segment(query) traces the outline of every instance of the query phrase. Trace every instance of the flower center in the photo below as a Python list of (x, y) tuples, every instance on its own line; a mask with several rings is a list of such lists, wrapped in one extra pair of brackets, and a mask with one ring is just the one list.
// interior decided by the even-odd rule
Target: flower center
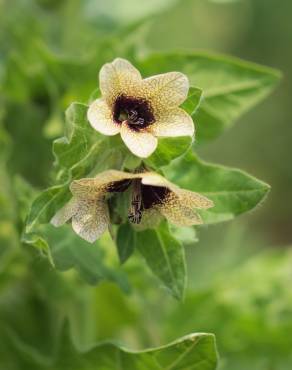
[(129, 97), (124, 95), (119, 95), (114, 103), (113, 112), (113, 118), (115, 122), (120, 124), (126, 121), (129, 127), (134, 130), (138, 130), (146, 127), (155, 122), (153, 112), (151, 106), (147, 100), (140, 98)]
[(133, 187), (131, 203), (128, 215), (129, 221), (133, 223), (139, 224), (142, 218), (142, 214), (144, 210), (150, 209), (154, 206), (159, 204), (163, 204), (166, 198), (170, 192), (170, 190), (164, 187), (160, 187), (148, 185), (143, 185), (140, 180), (133, 180)]
[(142, 200), (143, 208), (145, 209), (149, 209), (156, 205), (161, 204), (163, 204), (168, 195), (169, 195), (170, 191), (168, 188), (148, 185), (142, 185), (141, 190), (142, 196)]
[(112, 193), (119, 192), (117, 193), (123, 192), (127, 190), (131, 184), (131, 180), (129, 180), (125, 179), (127, 180), (122, 180), (113, 182), (108, 184), (107, 188), (107, 192)]
[(140, 179), (136, 179), (132, 180), (129, 179), (125, 180), (115, 181), (107, 185), (107, 191), (110, 193), (117, 193), (126, 191), (131, 185), (131, 200), (129, 209), (128, 213), (128, 217), (129, 221), (136, 224), (140, 223), (142, 219), (142, 215), (144, 210), (150, 209), (156, 205), (163, 204), (170, 192), (169, 188), (147, 185), (143, 185)]

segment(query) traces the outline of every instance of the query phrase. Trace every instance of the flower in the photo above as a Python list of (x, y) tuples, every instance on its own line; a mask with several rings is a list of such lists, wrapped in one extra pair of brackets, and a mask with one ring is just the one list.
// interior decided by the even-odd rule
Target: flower
[(100, 88), (102, 97), (92, 102), (88, 110), (88, 120), (93, 128), (103, 134), (111, 136), (120, 133), (122, 139), (131, 152), (137, 156), (143, 158), (150, 156), (156, 149), (158, 142), (157, 137), (194, 136), (194, 126), (191, 116), (178, 106), (187, 98), (189, 86), (188, 78), (180, 72), (171, 72), (142, 79), (140, 72), (129, 62), (118, 57), (111, 63), (105, 64), (101, 69), (99, 75)]
[(90, 242), (96, 241), (107, 229), (110, 221), (107, 200), (108, 195), (121, 192), (131, 188), (131, 202), (129, 206), (128, 218), (131, 223), (138, 224), (142, 227), (152, 227), (164, 217), (171, 223), (178, 226), (189, 226), (203, 223), (200, 217), (194, 209), (206, 209), (213, 206), (213, 202), (200, 194), (187, 190), (178, 187), (161, 176), (154, 172), (130, 173), (114, 170), (108, 170), (101, 173), (94, 178), (86, 178), (73, 181), (70, 186), (73, 197), (68, 203), (55, 214), (51, 221), (52, 224), (57, 227), (72, 219), (72, 226), (75, 232), (84, 239)]

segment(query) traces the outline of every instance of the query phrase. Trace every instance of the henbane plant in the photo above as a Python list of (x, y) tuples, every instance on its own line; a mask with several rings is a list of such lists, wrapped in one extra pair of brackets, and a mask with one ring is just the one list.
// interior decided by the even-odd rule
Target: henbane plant
[[(280, 74), (277, 70), (213, 52), (184, 49), (207, 45), (288, 69), (289, 12), (292, 8), (288, 1), (274, 9), (271, 1), (198, 1), (158, 0), (153, 1), (115, 0), (102, 1), (86, 0), (1, 0), (0, 5), (0, 364), (0, 370), (204, 370), (290, 369), (292, 361), (290, 332), (291, 328), (291, 253), (290, 249), (260, 250), (261, 225), (273, 226), (263, 234), (279, 241), (289, 236), (284, 222), (289, 211), (285, 190), (290, 183), (287, 140), (290, 134), (285, 119), (289, 88), (289, 73), (279, 95), (271, 97), (254, 113), (243, 116), (267, 97), (279, 82)], [(269, 185), (255, 178), (259, 173), (273, 184), (273, 198), (262, 205), (270, 189)], [(254, 174), (216, 163), (224, 160), (231, 165), (238, 161)]]
[[(73, 102), (66, 111), (66, 135), (54, 141), (55, 171), (52, 186), (36, 196), (28, 213), (22, 239), (24, 243), (33, 245), (58, 270), (76, 269), (83, 279), (90, 284), (96, 284), (102, 280), (114, 281), (125, 291), (129, 291), (129, 283), (124, 269), (116, 264), (108, 249), (115, 245), (121, 266), (133, 255), (141, 255), (152, 272), (173, 297), (182, 301), (186, 289), (187, 275), (184, 248), (184, 236), (179, 227), (189, 227), (192, 231), (207, 225), (229, 220), (256, 207), (265, 197), (269, 190), (269, 185), (239, 170), (203, 162), (196, 153), (198, 146), (216, 137), (238, 117), (268, 94), (279, 80), (279, 74), (273, 70), (230, 58), (202, 53), (182, 53), (178, 54), (152, 54), (143, 58), (133, 57), (132, 64), (127, 60), (119, 58), (109, 61), (101, 67), (99, 74), (99, 86), (90, 96), (86, 104)], [(203, 369), (216, 369), (216, 358), (213, 335), (197, 334), (208, 341), (209, 365)], [(200, 357), (202, 352), (197, 353), (192, 344), (188, 343), (192, 355)]]
[[(201, 143), (203, 126), (212, 125), (211, 118), (206, 122), (206, 115), (215, 114), (223, 92), (216, 88), (216, 94), (204, 94), (197, 86), (189, 86), (196, 77), (196, 73), (183, 74), (184, 70), (190, 71), (189, 61), (206, 65), (224, 65), (224, 73), (228, 74), (230, 69), (244, 71), (250, 80), (255, 77), (261, 83), (258, 94), (253, 90), (250, 98), (235, 95), (227, 99), (231, 108), (235, 103), (238, 108), (261, 98), (277, 80), (277, 74), (270, 70), (260, 70), (257, 66), (240, 64), (236, 61), (212, 58), (202, 55), (187, 55), (180, 58), (166, 55), (165, 59), (154, 56), (136, 63), (147, 72), (159, 64), (158, 74), (143, 79), (139, 71), (127, 60), (119, 58), (102, 66), (99, 75), (99, 88), (92, 93), (90, 104), (72, 103), (67, 112), (67, 136), (56, 140), (53, 146), (57, 169), (56, 184), (39, 195), (33, 203), (28, 216), (23, 240), (38, 247), (49, 259), (53, 265), (58, 266), (58, 258), (49, 242), (51, 235), (62, 238), (62, 228), (54, 229), (48, 225), (60, 226), (71, 220), (73, 229), (80, 237), (91, 243), (96, 242), (108, 229), (117, 249), (120, 260), (123, 264), (136, 249), (143, 255), (150, 268), (175, 297), (183, 298), (186, 281), (186, 271), (183, 246), (173, 233), (173, 227), (215, 223), (227, 220), (256, 206), (265, 196), (269, 189), (268, 185), (240, 171), (203, 163), (194, 153), (196, 146)], [(161, 67), (164, 63), (181, 67), (182, 71), (170, 72)], [(63, 245), (63, 252), (71, 260), (70, 246)], [(245, 81), (242, 89), (251, 89)], [(198, 71), (198, 82), (204, 82)], [(80, 262), (76, 260), (74, 264), (77, 269)], [(229, 88), (228, 93), (235, 94)], [(226, 102), (222, 109), (227, 109)], [(95, 244), (92, 249), (100, 247)]]

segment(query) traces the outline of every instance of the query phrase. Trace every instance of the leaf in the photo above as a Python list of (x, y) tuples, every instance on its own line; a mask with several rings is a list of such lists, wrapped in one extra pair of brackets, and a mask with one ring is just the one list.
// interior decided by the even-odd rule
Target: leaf
[(106, 266), (104, 262), (106, 256), (104, 250), (101, 246), (103, 242), (99, 241), (93, 245), (83, 240), (74, 233), (69, 225), (64, 226), (61, 228), (56, 228), (50, 225), (47, 225), (40, 228), (36, 234), (25, 234), (22, 241), (45, 251), (49, 251), (49, 256), (55, 268), (61, 271), (66, 271), (73, 268), (77, 270), (85, 281), (90, 284), (94, 285), (103, 280), (109, 280), (114, 281), (120, 285), (126, 292), (129, 291), (129, 285), (124, 275), (117, 269)]
[(180, 71), (186, 74), (190, 80), (190, 84), (200, 87), (203, 91), (203, 99), (198, 110), (193, 115), (197, 131), (197, 142), (201, 142), (212, 139), (219, 135), (244, 113), (250, 109), (266, 97), (274, 88), (280, 79), (281, 75), (278, 71), (231, 57), (203, 52), (183, 52), (177, 53), (152, 54), (140, 62), (139, 66), (145, 75), (150, 75), (172, 71)]
[(166, 166), (173, 160), (182, 155), (189, 149), (192, 142), (192, 138), (185, 136), (183, 137), (178, 137), (160, 138), (159, 141), (158, 146), (154, 153), (148, 158), (143, 161), (150, 166), (158, 169), (162, 166)]
[(143, 231), (137, 233), (136, 240), (136, 247), (143, 256), (152, 272), (159, 278), (174, 297), (178, 299), (183, 299), (186, 283), (186, 270), (184, 250), (182, 245), (171, 235), (166, 224), (162, 224), (156, 229), (151, 229)]
[(61, 185), (54, 186), (44, 191), (36, 197), (31, 206), (28, 215), (26, 223), (26, 233), (31, 233), (38, 224), (44, 224), (49, 222), (55, 214), (71, 197), (68, 185), (63, 184)]
[(116, 241), (120, 262), (123, 263), (131, 256), (134, 251), (135, 245), (135, 240), (136, 234), (135, 232), (129, 223), (127, 223), (120, 226), (117, 233), (117, 237)]
[(215, 339), (213, 335), (201, 333), (197, 334), (191, 334), (164, 346), (142, 351), (132, 351), (108, 342), (94, 346), (81, 352), (75, 346), (72, 341), (67, 324), (62, 331), (61, 336), (55, 357), (53, 360), (40, 355), (23, 342), (19, 341), (15, 334), (5, 331), (5, 342), (10, 344), (6, 348), (11, 350), (11, 356), (10, 360), (12, 364), (20, 364), (25, 368), (33, 370), (51, 369), (60, 370), (68, 369), (75, 370), (90, 370), (94, 369), (103, 370), (162, 370), (187, 370), (194, 368), (201, 370), (216, 370), (217, 356), (215, 344)]
[(66, 112), (66, 125), (67, 135), (54, 141), (53, 146), (53, 152), (55, 156), (57, 165), (61, 167), (69, 168), (71, 167), (85, 157), (93, 143), (92, 136), (96, 141), (100, 135), (92, 128), (86, 118), (88, 106), (80, 103), (72, 103)]
[(214, 223), (229, 220), (240, 214), (251, 210), (263, 200), (269, 191), (269, 185), (251, 176), (240, 170), (207, 163), (202, 161), (189, 150), (188, 154), (174, 162), (167, 168), (164, 169), (167, 178), (181, 187), (200, 193), (206, 196), (214, 202), (215, 207), (199, 212), (202, 216), (204, 223)]
[(91, 94), (89, 98), (89, 103), (90, 103), (97, 99), (101, 97), (101, 92), (99, 87), (97, 87)]
[(195, 113), (195, 112), (198, 108), (200, 104), (202, 95), (202, 90), (198, 88), (194, 87), (191, 86), (189, 89), (188, 96), (187, 98), (181, 106), (187, 113), (191, 115)]
[(142, 159), (138, 157), (137, 157), (130, 152), (128, 150), (125, 155), (125, 159), (123, 163), (123, 168), (128, 170), (132, 170), (132, 171), (139, 167), (141, 164)]

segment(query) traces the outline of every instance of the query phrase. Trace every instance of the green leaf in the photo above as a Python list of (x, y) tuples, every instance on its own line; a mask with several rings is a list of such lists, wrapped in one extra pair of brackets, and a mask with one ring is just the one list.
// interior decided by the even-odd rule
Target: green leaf
[(88, 106), (80, 103), (72, 103), (66, 112), (66, 136), (55, 140), (53, 144), (53, 152), (55, 156), (57, 164), (61, 167), (69, 168), (71, 167), (85, 157), (93, 143), (92, 137), (96, 140), (101, 136), (91, 127), (86, 117), (87, 114)]
[(26, 232), (28, 233), (32, 232), (37, 225), (40, 224), (48, 223), (59, 209), (70, 199), (71, 195), (67, 184), (60, 185), (54, 186), (44, 191), (36, 197), (31, 206), (27, 217), (26, 226)]
[(126, 152), (126, 156), (124, 161), (123, 164), (123, 168), (128, 170), (132, 170), (132, 171), (139, 167), (141, 165), (142, 159), (138, 157), (137, 157), (130, 152)]
[(197, 140), (199, 143), (203, 141), (212, 139), (219, 135), (244, 113), (265, 98), (274, 88), (282, 75), (276, 70), (226, 56), (213, 54), (205, 52), (182, 52), (178, 53), (153, 54), (141, 61), (139, 67), (146, 76), (171, 71), (180, 71), (186, 74), (189, 78), (190, 84), (200, 87), (203, 91), (203, 99), (198, 110), (193, 115), (197, 131)]
[(164, 170), (166, 177), (181, 187), (203, 194), (214, 202), (215, 206), (207, 210), (200, 212), (205, 223), (214, 223), (229, 220), (240, 214), (248, 211), (252, 209), (264, 199), (270, 189), (269, 185), (251, 176), (240, 170), (207, 163), (202, 161), (190, 151), (185, 156), (172, 163), (169, 167)]
[(101, 92), (98, 86), (91, 94), (89, 99), (89, 103), (90, 103), (97, 99), (101, 97)]
[(198, 108), (200, 104), (202, 95), (202, 90), (198, 88), (194, 87), (191, 86), (189, 89), (188, 96), (187, 98), (181, 106), (188, 114), (193, 115)]
[(156, 229), (151, 229), (143, 231), (137, 233), (136, 240), (136, 247), (143, 256), (152, 272), (159, 278), (174, 297), (178, 299), (183, 299), (186, 283), (186, 270), (184, 250), (183, 246), (172, 236), (166, 224), (162, 224)]
[[(82, 239), (73, 232), (71, 226), (67, 225), (60, 228), (56, 228), (51, 225), (47, 225), (38, 229), (37, 234), (25, 234), (22, 241), (46, 252), (49, 252), (49, 257), (54, 267), (60, 271), (66, 271), (73, 268), (79, 272), (79, 273), (86, 282), (94, 285), (103, 280), (109, 280), (117, 282), (125, 291), (129, 291), (129, 285), (124, 275), (118, 269), (108, 267), (104, 262), (106, 255), (101, 240), (92, 245)], [(108, 245), (108, 241), (104, 242)]]
[[(10, 364), (21, 364), (22, 368), (34, 370), (50, 369), (61, 370), (67, 369), (76, 370), (90, 370), (94, 369), (103, 370), (159, 370), (163, 369), (174, 370), (188, 370), (192, 368), (199, 370), (215, 370), (217, 363), (217, 356), (214, 336), (211, 334), (190, 334), (167, 345), (143, 351), (131, 351), (112, 343), (105, 343), (93, 346), (89, 349), (79, 351), (72, 341), (67, 324), (62, 331), (55, 357), (51, 359), (41, 356), (30, 347), (18, 339), (14, 333), (4, 331), (5, 335), (5, 342), (9, 344), (4, 348), (11, 351)], [(7, 360), (7, 352), (5, 356)]]
[(162, 166), (166, 166), (173, 160), (182, 155), (189, 149), (192, 142), (192, 138), (185, 136), (183, 137), (178, 137), (160, 138), (159, 141), (158, 146), (154, 153), (148, 158), (143, 161), (150, 166), (158, 169)]
[(135, 245), (135, 240), (136, 234), (135, 232), (129, 223), (127, 223), (120, 226), (117, 233), (117, 237), (116, 241), (120, 262), (123, 263), (131, 256), (134, 251)]

